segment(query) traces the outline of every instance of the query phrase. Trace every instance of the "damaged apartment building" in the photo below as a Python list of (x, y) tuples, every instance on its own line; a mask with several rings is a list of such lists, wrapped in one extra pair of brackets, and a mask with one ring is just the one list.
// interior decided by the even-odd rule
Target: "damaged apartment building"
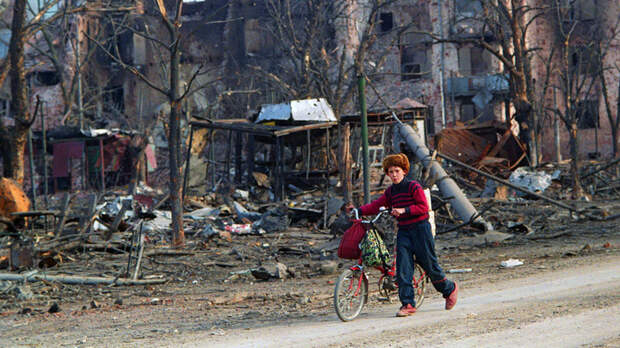
[[(500, 37), (488, 30), (481, 0), (423, 0), (378, 2), (370, 0), (316, 1), (311, 8), (308, 1), (242, 0), (184, 1), (180, 18), (181, 84), (200, 87), (185, 99), (182, 108), (187, 125), (192, 117), (216, 119), (253, 118), (262, 105), (282, 103), (295, 99), (326, 97), (337, 116), (357, 113), (356, 66), (363, 66), (372, 88), (367, 91), (368, 109), (386, 109), (374, 91), (390, 106), (407, 97), (428, 107), (427, 134), (432, 135), (446, 128), (493, 121), (503, 124), (522, 136), (527, 120), (516, 119), (508, 75), (502, 61), (475, 42), (481, 38), (490, 47), (501, 50)], [(166, 97), (136, 76), (135, 71), (155, 82), (169, 81), (169, 71), (165, 63), (169, 54), (156, 39), (168, 40), (168, 31), (159, 20), (157, 1), (114, 1), (107, 3), (96, 1), (56, 3), (42, 18), (51, 18), (65, 9), (81, 6), (81, 10), (59, 17), (32, 36), (26, 57), (32, 109), (39, 97), (48, 135), (53, 129), (69, 126), (85, 129), (119, 129), (129, 132), (144, 132), (154, 118), (167, 112)], [(569, 108), (578, 108), (581, 156), (597, 152), (607, 157), (612, 151), (611, 125), (606, 114), (618, 115), (618, 33), (619, 3), (612, 0), (528, 0), (521, 3), (535, 7), (557, 5), (563, 17), (560, 21), (553, 10), (532, 20), (525, 37), (529, 48), (535, 53), (529, 67), (539, 89), (530, 91), (540, 99), (543, 159), (554, 159), (554, 133), (559, 133), (561, 156), (568, 158), (566, 128), (549, 109), (568, 110), (560, 94), (561, 57), (557, 55), (551, 59), (559, 67), (552, 71), (543, 59), (562, 45), (557, 24), (591, 27), (595, 24), (607, 48), (597, 67), (581, 70), (576, 68), (582, 61), (579, 47), (588, 44), (583, 29), (567, 64), (582, 76), (603, 70), (605, 89), (599, 81), (576, 98)], [(150, 136), (161, 165), (165, 164), (166, 126), (160, 121)], [(5, 6), (0, 15), (6, 24), (0, 31), (0, 58), (6, 58), (10, 36), (11, 6)], [(0, 93), (1, 120), (4, 127), (12, 125), (9, 103), (10, 92), (6, 78)], [(46, 2), (29, 1), (30, 21)], [(163, 0), (170, 18), (174, 18), (175, 1)], [(309, 18), (324, 23), (324, 27), (303, 26), (304, 20)], [(32, 124), (35, 134), (41, 133), (41, 120)], [(555, 86), (542, 90), (543, 82)], [(345, 66), (344, 73), (339, 74), (339, 66)], [(328, 75), (318, 75), (322, 68)], [(286, 25), (296, 26), (287, 32)], [(359, 55), (361, 46), (367, 51)]]

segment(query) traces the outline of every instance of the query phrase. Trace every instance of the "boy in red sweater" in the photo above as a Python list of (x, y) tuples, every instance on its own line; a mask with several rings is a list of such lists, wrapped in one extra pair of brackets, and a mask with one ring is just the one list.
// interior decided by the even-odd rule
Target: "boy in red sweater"
[[(458, 288), (457, 283), (447, 279), (438, 261), (435, 251), (434, 240), (431, 231), (428, 212), (429, 208), (423, 188), (418, 182), (406, 179), (405, 176), (409, 170), (409, 161), (403, 153), (387, 156), (382, 163), (385, 172), (394, 183), (384, 191), (383, 195), (370, 203), (358, 208), (360, 215), (373, 215), (378, 213), (381, 206), (391, 208), (391, 213), (398, 220), (396, 276), (399, 287), (399, 297), (402, 305), (396, 316), (403, 317), (416, 313), (413, 284), (414, 258), (430, 278), (435, 289), (444, 295), (446, 311), (452, 309), (457, 302)], [(353, 209), (352, 205), (347, 207), (349, 212)]]

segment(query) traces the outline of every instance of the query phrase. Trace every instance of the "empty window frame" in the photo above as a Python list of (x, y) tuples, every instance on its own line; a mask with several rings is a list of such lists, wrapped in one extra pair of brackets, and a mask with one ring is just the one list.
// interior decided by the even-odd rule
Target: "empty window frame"
[(570, 65), (571, 73), (587, 74), (592, 75), (597, 75), (601, 67), (598, 52), (595, 47), (582, 47), (575, 47), (571, 48), (570, 53)]
[(454, 0), (454, 5), (456, 20), (468, 18), (472, 18), (474, 17), (482, 12), (482, 3), (478, 0)]
[(125, 110), (124, 99), (124, 90), (122, 84), (117, 86), (111, 86), (104, 89), (103, 96), (103, 103), (104, 111), (112, 114), (119, 115), (123, 114)]
[(379, 28), (382, 33), (388, 32), (392, 30), (394, 26), (393, 18), (393, 14), (390, 12), (383, 12), (379, 14)]
[(481, 110), (477, 108), (473, 102), (471, 97), (466, 98), (460, 98), (461, 102), (459, 107), (460, 115), (459, 120), (462, 122), (466, 122), (474, 119), (480, 115)]
[(599, 102), (598, 98), (593, 100), (584, 100), (577, 103), (576, 108), (577, 108), (576, 113), (577, 121), (579, 129), (590, 129), (599, 127)]
[(413, 46), (401, 46), (401, 80), (405, 81), (409, 80), (426, 79), (431, 77), (430, 71), (431, 69), (430, 59), (431, 51), (430, 47), (426, 43)]
[(566, 10), (566, 21), (584, 21), (588, 22), (596, 20), (596, 5), (595, 0), (564, 0), (564, 6)]
[(474, 76), (488, 73), (491, 69), (491, 57), (489, 53), (482, 48), (473, 46), (467, 46), (459, 48), (458, 52), (459, 70), (462, 76)]

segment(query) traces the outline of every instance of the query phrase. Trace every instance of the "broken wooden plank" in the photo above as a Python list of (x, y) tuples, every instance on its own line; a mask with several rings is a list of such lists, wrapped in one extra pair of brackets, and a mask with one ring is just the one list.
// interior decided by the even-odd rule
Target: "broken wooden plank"
[(40, 281), (47, 281), (58, 282), (66, 284), (94, 285), (98, 284), (117, 285), (139, 285), (160, 284), (166, 282), (166, 279), (149, 279), (135, 280), (123, 278), (104, 277), (84, 276), (58, 275), (36, 274), (27, 275), (10, 273), (0, 273), (0, 280), (23, 281), (27, 282)]
[(88, 209), (86, 214), (80, 220), (80, 226), (82, 226), (79, 234), (82, 235), (90, 231), (90, 227), (91, 227), (94, 220), (97, 201), (97, 193), (92, 193), (89, 198)]
[(62, 229), (66, 220), (67, 214), (69, 207), (71, 196), (69, 193), (65, 193), (64, 197), (63, 195), (63, 200), (60, 212), (60, 215), (54, 232), (55, 238), (58, 238), (62, 232)]

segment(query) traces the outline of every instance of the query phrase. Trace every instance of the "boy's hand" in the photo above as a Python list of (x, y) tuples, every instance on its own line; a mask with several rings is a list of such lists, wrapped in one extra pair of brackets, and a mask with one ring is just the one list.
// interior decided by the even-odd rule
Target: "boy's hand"
[(352, 203), (348, 203), (345, 207), (345, 210), (346, 214), (350, 214), (351, 213), (354, 208), (355, 210), (355, 208)]
[(405, 208), (393, 208), (391, 212), (391, 216), (392, 215), (396, 217), (400, 216), (400, 215), (405, 213)]

